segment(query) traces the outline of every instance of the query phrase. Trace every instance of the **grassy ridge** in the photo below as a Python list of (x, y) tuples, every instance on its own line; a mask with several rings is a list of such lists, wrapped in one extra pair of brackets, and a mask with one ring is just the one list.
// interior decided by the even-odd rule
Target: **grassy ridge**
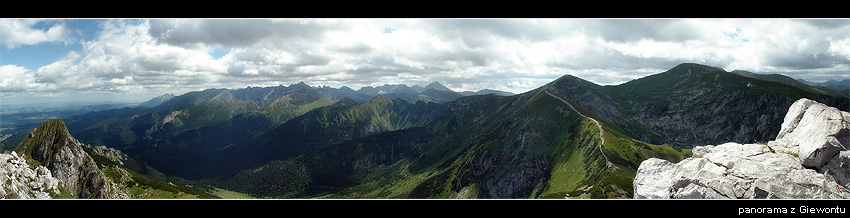
[[(664, 145), (652, 145), (631, 139), (605, 126), (605, 144), (600, 147), (599, 131), (594, 122), (580, 116), (555, 98), (545, 95), (542, 89), (513, 97), (481, 96), (460, 99), (440, 109), (437, 116), (421, 127), (380, 133), (365, 138), (329, 145), (319, 150), (284, 160), (291, 167), (278, 172), (301, 170), (302, 173), (278, 187), (292, 187), (293, 183), (301, 184), (298, 189), (270, 194), (253, 191), (258, 196), (331, 198), (560, 198), (570, 195), (597, 198), (631, 197), (631, 182), (638, 164), (649, 157), (666, 157), (674, 161), (685, 156), (687, 152)], [(269, 165), (242, 173), (258, 173)], [(522, 181), (516, 184), (504, 186), (509, 181)], [(614, 164), (607, 167), (607, 160)], [(230, 181), (244, 181), (239, 178)], [(249, 192), (253, 189), (239, 189)]]
[(721, 143), (731, 141), (746, 143), (768, 140), (775, 137), (788, 106), (797, 99), (805, 97), (836, 107), (845, 108), (850, 107), (850, 101), (840, 95), (826, 95), (808, 86), (796, 86), (770, 80), (764, 80), (728, 72), (718, 68), (696, 64), (681, 64), (665, 72), (644, 77), (618, 85), (604, 86), (594, 89), (601, 96), (605, 96), (604, 101), (595, 103), (608, 103), (610, 107), (595, 112), (617, 111), (617, 114), (605, 118), (616, 121), (622, 132), (632, 137), (656, 144), (671, 144), (691, 147), (699, 143)]
[[(688, 156), (691, 150), (665, 144), (666, 130), (632, 117), (671, 117), (675, 115), (700, 114), (675, 125), (701, 125), (721, 118), (739, 122), (769, 122), (751, 119), (763, 107), (776, 107), (767, 103), (741, 107), (743, 112), (727, 112), (720, 109), (754, 98), (772, 100), (809, 96), (800, 89), (776, 83), (747, 78), (707, 66), (683, 64), (667, 72), (646, 77), (619, 86), (600, 86), (574, 77), (566, 76), (536, 90), (513, 96), (466, 96), (439, 106), (418, 102), (413, 104), (381, 96), (365, 102), (319, 100), (302, 104), (289, 104), (276, 100), (275, 107), (304, 113), (263, 134), (251, 143), (227, 143), (226, 152), (210, 153), (175, 153), (163, 157), (162, 165), (169, 165), (187, 157), (198, 158), (170, 167), (181, 168), (188, 164), (209, 172), (231, 171), (235, 176), (219, 181), (218, 185), (259, 197), (288, 198), (622, 198), (632, 197), (632, 180), (641, 161), (653, 156), (676, 162)], [(255, 110), (254, 106), (240, 103), (233, 109), (242, 113), (221, 127), (229, 129), (239, 126), (234, 120), (244, 119), (245, 123), (255, 122), (254, 118), (283, 117), (278, 111), (240, 112)], [(545, 94), (547, 88), (573, 104), (579, 112), (599, 121), (603, 127), (601, 133), (592, 120), (581, 116), (559, 100)], [(225, 117), (187, 110), (187, 116), (200, 118), (204, 116)], [(173, 125), (187, 127), (192, 121), (178, 116)], [(685, 136), (708, 135), (690, 130)], [(221, 165), (222, 161), (236, 163), (232, 167)], [(715, 104), (715, 98), (724, 98), (724, 104)], [(210, 133), (192, 133), (209, 139)], [(124, 137), (123, 141), (138, 141), (138, 138)], [(186, 145), (199, 143), (186, 140)], [(204, 162), (203, 158), (220, 162)], [(179, 149), (192, 150), (189, 145)], [(225, 96), (218, 96), (218, 100), (226, 100)], [(721, 136), (732, 134), (720, 131)], [(687, 126), (676, 126), (687, 131)]]

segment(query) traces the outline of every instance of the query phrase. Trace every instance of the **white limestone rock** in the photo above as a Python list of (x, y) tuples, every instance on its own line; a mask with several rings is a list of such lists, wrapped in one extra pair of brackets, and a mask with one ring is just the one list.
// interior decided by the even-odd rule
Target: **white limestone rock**
[[(706, 146), (698, 149), (708, 151), (702, 157), (697, 156), (687, 159), (675, 164), (668, 161), (654, 158), (642, 162), (638, 170), (634, 184), (634, 197), (639, 199), (644, 198), (657, 199), (700, 198), (716, 199), (767, 198), (799, 199), (816, 198), (850, 198), (850, 194), (846, 191), (846, 187), (835, 188), (834, 183), (822, 174), (812, 169), (804, 168), (798, 159), (789, 154), (766, 152), (756, 152), (768, 149), (766, 145), (758, 144), (747, 144), (727, 143), (719, 146)], [(842, 172), (846, 174), (848, 165), (846, 162), (836, 161), (844, 165), (834, 164), (837, 172), (844, 167)]]
[(641, 187), (641, 189), (634, 189), (634, 198), (639, 199), (667, 199), (671, 197), (670, 188), (674, 184), (674, 180), (673, 176), (678, 175), (681, 168), (680, 166), (658, 158), (651, 158), (642, 162), (638, 170), (637, 176), (633, 182), (635, 187)]
[(693, 157), (674, 164), (665, 160), (653, 158), (646, 160), (639, 166), (634, 183), (634, 198), (666, 199), (671, 198), (734, 198), (827, 199), (850, 199), (850, 152), (847, 148), (850, 144), (850, 114), (807, 99), (800, 99), (791, 106), (776, 140), (765, 144), (750, 144), (728, 143), (718, 145), (698, 146), (692, 149)]
[(58, 186), (60, 181), (53, 177), (48, 169), (42, 166), (31, 169), (24, 158), (13, 152), (10, 154), (0, 154), (0, 199), (51, 199), (51, 193), (56, 194), (60, 193)]
[(797, 153), (804, 166), (812, 168), (819, 169), (828, 162), (837, 154), (842, 151), (847, 150), (850, 145), (850, 113), (804, 98), (797, 101), (790, 107), (782, 125), (782, 127), (774, 143), (769, 145), (775, 146), (784, 151), (793, 153)]

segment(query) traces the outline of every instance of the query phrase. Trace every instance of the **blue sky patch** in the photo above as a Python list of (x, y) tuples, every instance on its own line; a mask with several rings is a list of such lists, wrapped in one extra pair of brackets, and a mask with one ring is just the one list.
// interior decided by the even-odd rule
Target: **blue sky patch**
[(230, 52), (230, 50), (224, 50), (217, 48), (215, 48), (212, 52), (208, 53), (215, 59), (218, 59), (224, 56)]
[(731, 33), (727, 32), (723, 32), (723, 34), (730, 38), (734, 40), (740, 40), (743, 42), (749, 42), (749, 39), (747, 38), (743, 38), (739, 37), (742, 36), (739, 34), (743, 31), (742, 30), (741, 28), (736, 28), (736, 31)]
[(62, 24), (72, 31), (68, 35), (73, 40), (66, 42), (57, 41), (40, 43), (33, 45), (18, 45), (11, 49), (6, 46), (0, 46), (0, 65), (14, 65), (24, 67), (33, 71), (39, 68), (63, 59), (70, 51), (83, 52), (82, 42), (94, 40), (96, 38), (100, 20), (90, 19), (75, 19), (71, 20), (48, 20), (36, 23), (31, 28), (46, 31), (52, 26)]

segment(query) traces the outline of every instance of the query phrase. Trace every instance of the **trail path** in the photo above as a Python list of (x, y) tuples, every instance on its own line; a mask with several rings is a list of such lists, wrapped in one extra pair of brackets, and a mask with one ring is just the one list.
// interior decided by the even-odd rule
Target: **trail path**
[(559, 100), (568, 106), (574, 111), (581, 116), (589, 119), (593, 121), (596, 125), (599, 131), (600, 143), (598, 147), (599, 149), (606, 161), (606, 166), (610, 168), (611, 167), (613, 167), (613, 163), (610, 162), (601, 147), (604, 143), (604, 136), (603, 138), (604, 133), (603, 129), (598, 121), (593, 118), (587, 116), (576, 110), (572, 104), (562, 98), (555, 95), (551, 93), (547, 90), (544, 90), (546, 94), (555, 98)]

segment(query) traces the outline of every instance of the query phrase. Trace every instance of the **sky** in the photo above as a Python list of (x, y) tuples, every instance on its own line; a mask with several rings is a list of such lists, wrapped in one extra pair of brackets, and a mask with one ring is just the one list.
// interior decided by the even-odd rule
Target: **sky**
[(817, 82), (850, 78), (850, 19), (788, 19), (766, 18), (742, 19), (606, 19), (572, 18), (532, 19), (528, 18), (398, 19), (361, 18), (343, 19), (188, 19), (4, 19), (0, 20), (0, 105), (23, 104), (53, 101), (86, 101), (141, 102), (165, 93), (180, 94), (212, 88), (237, 88), (287, 85), (303, 82), (312, 86), (349, 87), (355, 89), (386, 84), (426, 85), (436, 81), (456, 91), (491, 89), (523, 93), (568, 74), (602, 85), (613, 85), (665, 71), (681, 63), (697, 63), (731, 70), (744, 70), (756, 73), (780, 73), (794, 78)]

